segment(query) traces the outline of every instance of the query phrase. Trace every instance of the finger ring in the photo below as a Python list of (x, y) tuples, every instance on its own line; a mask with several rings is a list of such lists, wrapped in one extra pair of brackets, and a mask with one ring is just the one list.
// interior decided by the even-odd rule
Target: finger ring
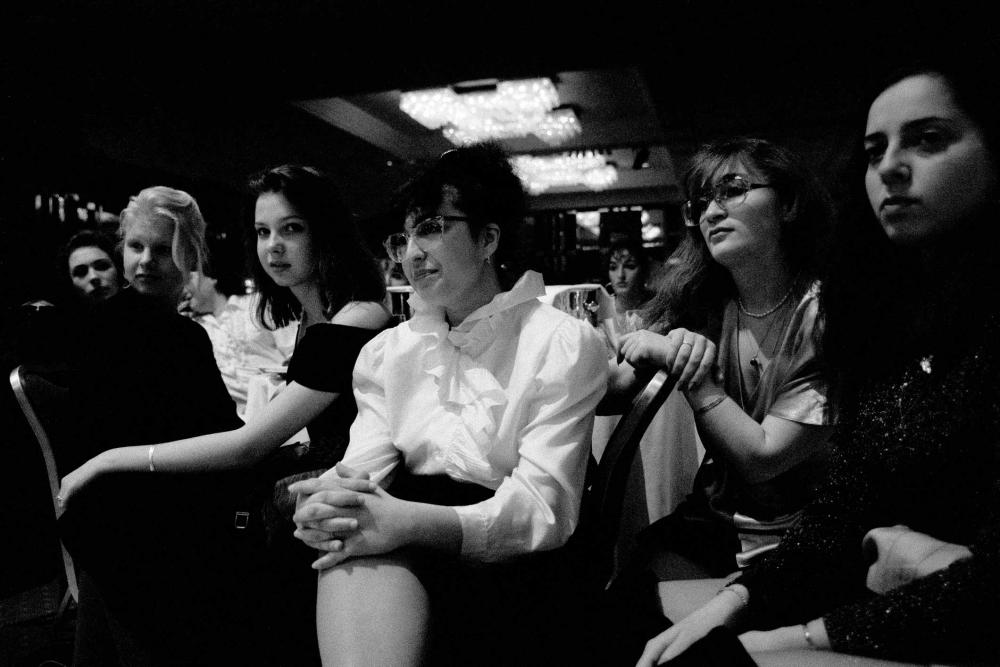
[(693, 347), (693, 343), (690, 342), (685, 340), (681, 342), (680, 346), (687, 345)]
[(63, 499), (61, 495), (57, 495), (56, 498), (57, 502), (61, 505), (63, 503)]

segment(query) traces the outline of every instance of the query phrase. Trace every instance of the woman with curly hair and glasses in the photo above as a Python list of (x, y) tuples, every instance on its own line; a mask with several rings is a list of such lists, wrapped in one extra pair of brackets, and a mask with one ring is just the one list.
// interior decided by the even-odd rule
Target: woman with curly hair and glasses
[[(409, 185), (404, 228), (384, 242), (391, 260), (401, 263), (414, 290), (411, 319), (377, 336), (362, 351), (353, 377), (359, 409), (344, 462), (318, 480), (301, 481), (290, 489), (302, 497), (296, 516), (298, 537), (321, 552), (314, 566), (320, 570), (316, 623), (324, 664), (557, 664), (582, 644), (556, 641), (582, 629), (574, 586), (583, 584), (567, 545), (577, 526), (589, 453), (593, 410), (606, 388), (606, 349), (593, 327), (538, 301), (545, 289), (539, 274), (529, 270), (514, 281), (506, 251), (523, 216), (524, 192), (504, 153), (493, 145), (476, 145), (447, 152)], [(346, 485), (370, 477), (371, 489), (361, 493)]]

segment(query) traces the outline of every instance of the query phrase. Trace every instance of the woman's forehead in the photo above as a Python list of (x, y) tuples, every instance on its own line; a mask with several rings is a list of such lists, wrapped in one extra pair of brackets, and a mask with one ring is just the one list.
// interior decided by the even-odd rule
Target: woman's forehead
[(733, 156), (718, 163), (714, 168), (706, 170), (704, 174), (704, 181), (702, 185), (714, 184), (718, 182), (726, 176), (733, 175), (739, 175), (747, 177), (752, 181), (758, 179), (760, 175), (758, 171), (754, 169), (738, 156)]

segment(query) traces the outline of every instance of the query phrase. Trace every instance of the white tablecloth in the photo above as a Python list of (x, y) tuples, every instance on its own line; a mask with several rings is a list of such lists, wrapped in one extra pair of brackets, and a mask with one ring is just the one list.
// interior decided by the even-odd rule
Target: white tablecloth
[[(705, 451), (698, 437), (692, 412), (683, 396), (674, 390), (654, 417), (640, 442), (640, 450), (632, 469), (633, 482), (641, 478), (642, 484), (631, 483), (627, 491), (625, 516), (636, 521), (635, 528), (640, 528), (672, 512), (692, 489), (694, 477)], [(593, 434), (593, 450), (598, 460), (620, 416), (596, 416)], [(644, 502), (645, 512), (641, 511)]]

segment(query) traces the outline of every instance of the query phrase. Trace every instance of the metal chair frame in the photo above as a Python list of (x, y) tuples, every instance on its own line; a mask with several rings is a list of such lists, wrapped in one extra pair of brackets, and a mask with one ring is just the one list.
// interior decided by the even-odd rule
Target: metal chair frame
[[(44, 462), (54, 514), (58, 516), (61, 510), (57, 499), (60, 483), (60, 477), (51, 441), (38, 410), (30, 395), (28, 374), (32, 372), (22, 364), (12, 370), (9, 377), (10, 383), (18, 403), (39, 445)], [(78, 602), (79, 594), (75, 570), (72, 559), (60, 537), (59, 542), (64, 570), (66, 589), (59, 610), (60, 618), (70, 603), (70, 599)], [(37, 374), (43, 381), (49, 381)]]
[(620, 527), (627, 483), (630, 471), (644, 433), (648, 426), (675, 386), (676, 378), (670, 376), (666, 370), (658, 370), (633, 400), (629, 408), (623, 415), (610, 437), (599, 462), (588, 492), (590, 509), (593, 517), (597, 552), (601, 560), (598, 573), (606, 590), (610, 588), (617, 574), (620, 563), (616, 562), (615, 547)]

